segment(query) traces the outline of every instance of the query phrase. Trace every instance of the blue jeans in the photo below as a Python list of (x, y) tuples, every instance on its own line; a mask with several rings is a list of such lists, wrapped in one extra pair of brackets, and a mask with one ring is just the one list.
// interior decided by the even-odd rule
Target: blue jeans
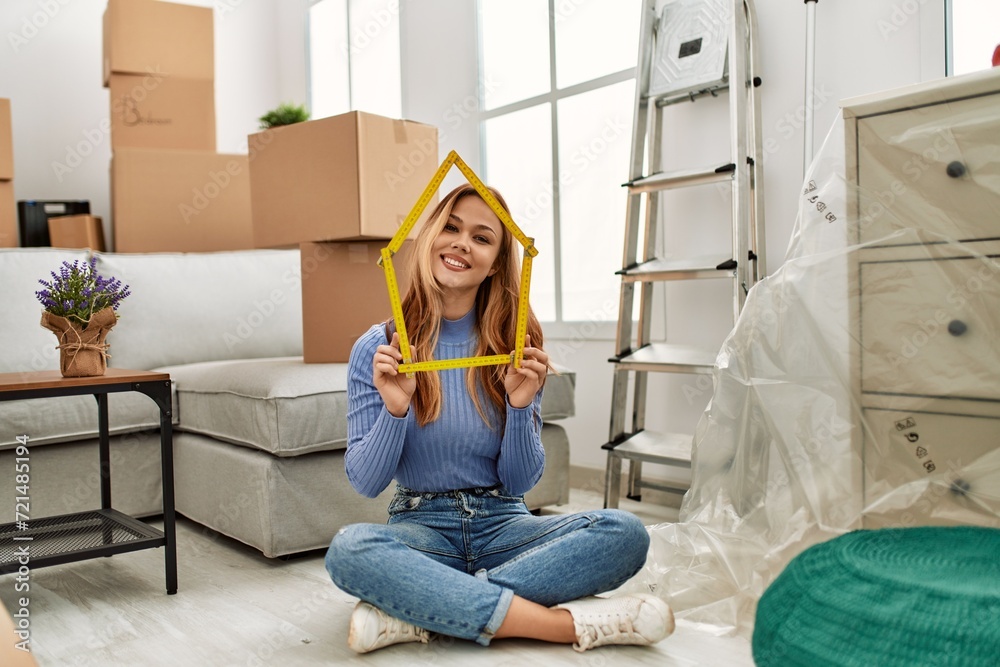
[(537, 517), (528, 511), (521, 497), (507, 495), (503, 489), (474, 489), (440, 493), (420, 493), (399, 487), (389, 507), (389, 524), (353, 524), (341, 529), (333, 539), (324, 563), (337, 587), (379, 608), (394, 617), (434, 632), (488, 644), (504, 620), (514, 594), (547, 607), (614, 589), (638, 572), (645, 562), (650, 539), (643, 525), (633, 514), (618, 510), (598, 510), (568, 515)]

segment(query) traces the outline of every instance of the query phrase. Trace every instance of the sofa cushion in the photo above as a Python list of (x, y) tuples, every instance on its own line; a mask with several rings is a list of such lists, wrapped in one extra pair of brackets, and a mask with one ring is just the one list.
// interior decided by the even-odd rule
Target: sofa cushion
[[(294, 456), (311, 452), (346, 448), (347, 365), (342, 363), (320, 364), (304, 364), (301, 357), (281, 358), (208, 362), (156, 369), (168, 373), (177, 384), (179, 429), (211, 436), (221, 440), (256, 448), (278, 456)], [(542, 403), (542, 420), (558, 419), (573, 415), (575, 375), (569, 371), (561, 371), (561, 375), (549, 375)]]
[(543, 421), (550, 422), (575, 416), (575, 373), (569, 369), (553, 363), (557, 373), (549, 373), (546, 379), (543, 392), (541, 409)]
[(211, 436), (226, 441), (260, 449), (278, 456), (294, 456), (310, 452), (340, 449), (346, 446), (347, 364), (304, 364), (301, 357), (204, 362), (156, 369), (170, 374), (178, 386), (179, 429)]
[[(37, 282), (41, 279), (51, 280), (50, 272), (57, 272), (63, 261), (75, 261), (86, 262), (89, 258), (88, 251), (45, 248), (21, 248), (17, 249), (0, 249), (0, 283), (3, 293), (3, 323), (0, 327), (0, 372), (12, 372), (59, 369), (58, 341), (53, 333), (41, 327), (40, 322), (43, 308), (34, 294), (43, 288)], [(113, 331), (108, 342), (113, 343), (115, 336)]]
[(301, 270), (298, 250), (250, 250), (206, 253), (98, 254), (97, 269), (103, 275), (116, 277), (130, 286), (132, 295), (124, 300), (118, 310), (120, 321), (114, 330), (110, 363), (114, 367), (147, 370), (158, 367), (207, 361), (298, 355), (302, 354)]

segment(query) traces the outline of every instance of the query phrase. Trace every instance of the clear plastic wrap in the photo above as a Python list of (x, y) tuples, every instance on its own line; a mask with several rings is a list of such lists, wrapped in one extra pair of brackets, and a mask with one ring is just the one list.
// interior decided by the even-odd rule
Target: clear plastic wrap
[[(694, 437), (691, 489), (683, 500), (679, 523), (654, 525), (648, 563), (628, 587), (654, 590), (670, 601), (678, 617), (712, 633), (750, 635), (758, 597), (795, 555), (812, 545), (858, 528), (945, 524), (1000, 525), (1000, 240), (1000, 152), (997, 148), (1000, 107), (993, 96), (992, 111), (948, 106), (946, 119), (932, 113), (864, 137), (865, 128), (838, 117), (804, 181), (797, 218), (784, 264), (752, 289), (738, 323), (721, 348), (713, 378), (714, 394)], [(969, 218), (987, 233), (961, 244), (945, 234), (954, 202), (971, 211)], [(879, 175), (886, 187), (860, 187), (859, 168), (866, 178)], [(956, 176), (950, 173), (956, 161), (976, 167)]]

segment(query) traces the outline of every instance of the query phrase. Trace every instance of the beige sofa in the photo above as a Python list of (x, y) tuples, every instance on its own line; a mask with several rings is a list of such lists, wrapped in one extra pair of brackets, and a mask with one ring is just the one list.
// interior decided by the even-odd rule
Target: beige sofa
[[(304, 364), (302, 360), (301, 279), (298, 250), (258, 250), (201, 254), (97, 254), (99, 273), (120, 278), (133, 291), (117, 311), (121, 319), (108, 337), (111, 367), (167, 371), (173, 382), (176, 511), (203, 525), (210, 534), (220, 533), (245, 542), (271, 557), (325, 547), (339, 527), (353, 522), (384, 522), (391, 487), (377, 499), (366, 499), (350, 488), (342, 462), (346, 439), (346, 364)], [(32, 468), (31, 493), (33, 518), (99, 507), (96, 400), (84, 396), (0, 403), (0, 470), (13, 470), (12, 449), (19, 435), (29, 435)], [(65, 261), (88, 260), (88, 251), (48, 249), (0, 250), (5, 323), (0, 332), (0, 372), (58, 369), (54, 335), (39, 326), (41, 308), (34, 296), (38, 282)], [(114, 508), (141, 517), (161, 513), (158, 413), (154, 403), (141, 394), (125, 393), (109, 397)], [(568, 371), (549, 378), (543, 398), (543, 439), (547, 460), (543, 479), (525, 498), (531, 509), (568, 501), (568, 441), (564, 430), (552, 421), (573, 415), (575, 375)], [(12, 484), (0, 484), (0, 521), (12, 521)]]

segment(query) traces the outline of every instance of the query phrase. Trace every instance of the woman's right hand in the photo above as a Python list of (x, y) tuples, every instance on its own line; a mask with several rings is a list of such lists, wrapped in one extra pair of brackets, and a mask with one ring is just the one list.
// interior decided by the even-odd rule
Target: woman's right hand
[(405, 373), (399, 373), (398, 366), (404, 360), (400, 351), (399, 332), (394, 332), (391, 343), (387, 345), (379, 345), (373, 358), (373, 381), (390, 414), (398, 418), (404, 417), (407, 413), (411, 399), (416, 389), (416, 378), (414, 373), (412, 377), (407, 377)]

